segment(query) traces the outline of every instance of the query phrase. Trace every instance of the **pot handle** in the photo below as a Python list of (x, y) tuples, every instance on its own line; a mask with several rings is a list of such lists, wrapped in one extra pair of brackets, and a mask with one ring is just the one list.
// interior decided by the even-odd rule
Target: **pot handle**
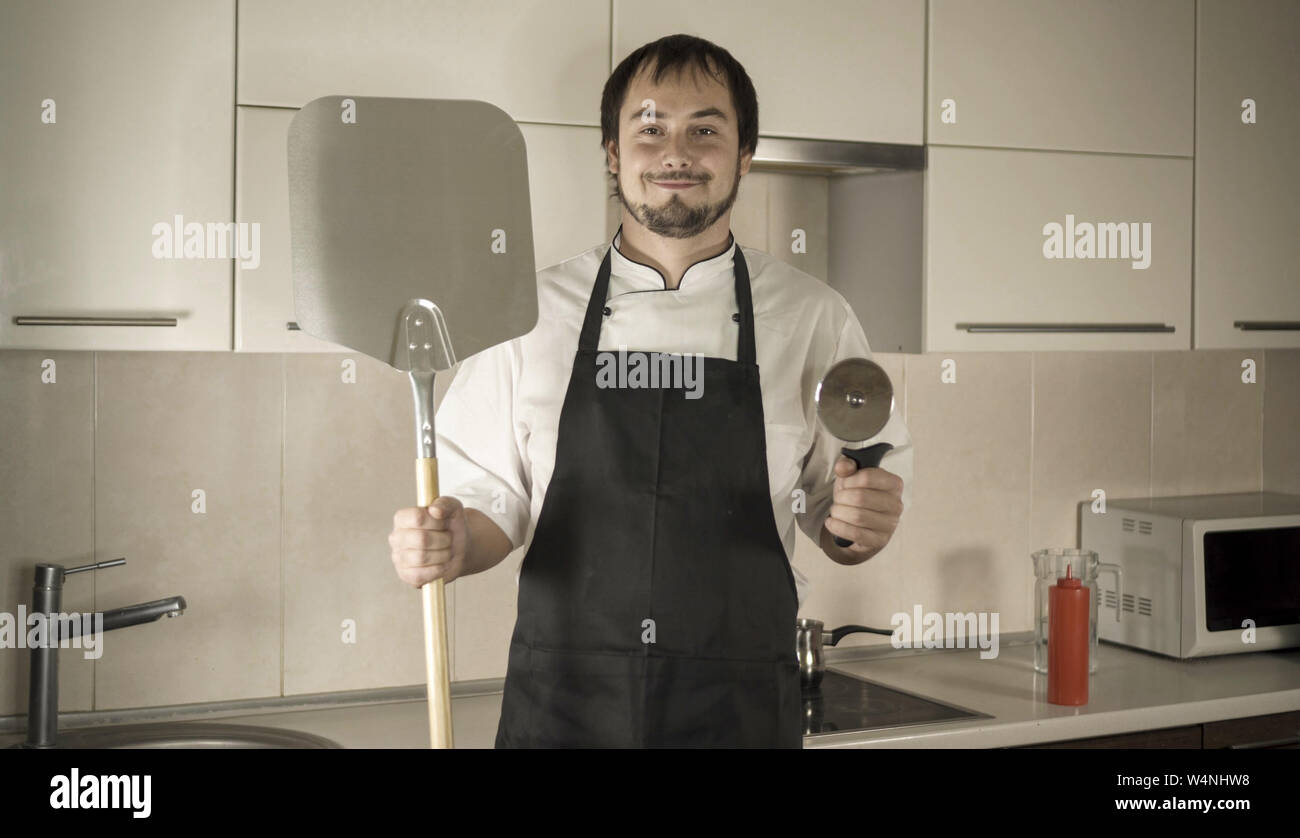
[[(823, 645), (829, 645), (834, 646), (847, 635), (858, 633), (873, 633), (885, 635), (892, 635), (896, 632), (892, 629), (885, 629), (875, 628), (857, 625), (845, 625), (824, 633)], [(829, 639), (825, 639), (828, 635)]]

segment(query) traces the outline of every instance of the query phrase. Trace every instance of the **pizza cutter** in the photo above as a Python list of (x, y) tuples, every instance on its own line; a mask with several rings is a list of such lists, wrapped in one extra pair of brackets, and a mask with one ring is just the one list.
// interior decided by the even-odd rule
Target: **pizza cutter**
[[(894, 403), (892, 385), (888, 376), (878, 364), (862, 356), (842, 360), (833, 365), (819, 382), (815, 397), (818, 417), (825, 429), (842, 442), (860, 443), (878, 434), (888, 422)], [(859, 469), (878, 467), (882, 457), (894, 447), (889, 443), (882, 442), (864, 448), (844, 447), (841, 452), (854, 461)], [(834, 535), (834, 543), (841, 547), (849, 546), (854, 542)]]

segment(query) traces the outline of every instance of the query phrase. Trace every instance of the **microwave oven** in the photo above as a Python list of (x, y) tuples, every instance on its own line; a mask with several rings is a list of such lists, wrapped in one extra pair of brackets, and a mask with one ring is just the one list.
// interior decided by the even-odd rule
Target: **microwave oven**
[(1095, 551), (1100, 561), (1118, 564), (1122, 580), (1117, 591), (1114, 574), (1101, 574), (1095, 583), (1098, 602), (1097, 630), (1099, 639), (1178, 658), (1272, 650), (1300, 646), (1300, 496), (1268, 492), (1105, 500), (1105, 511), (1093, 511), (1094, 501), (1079, 503), (1081, 549)]

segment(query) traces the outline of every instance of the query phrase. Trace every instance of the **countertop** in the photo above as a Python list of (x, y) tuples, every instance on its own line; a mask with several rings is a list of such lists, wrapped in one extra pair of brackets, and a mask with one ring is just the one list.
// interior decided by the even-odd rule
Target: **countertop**
[[(1091, 677), (1089, 703), (1077, 708), (1046, 703), (1046, 676), (1033, 672), (1033, 643), (1023, 635), (1003, 635), (996, 658), (981, 660), (979, 649), (894, 649), (888, 645), (828, 650), (828, 667), (993, 717), (866, 731), (821, 734), (805, 737), (805, 748), (988, 748), (1108, 735), (1274, 713), (1300, 710), (1300, 649), (1227, 655), (1181, 661), (1102, 642), (1098, 651), (1098, 672)], [(273, 700), (277, 706), (253, 708), (241, 703), (72, 714), (63, 729), (91, 724), (197, 719), (294, 729), (323, 736), (350, 748), (423, 748), (428, 746), (427, 706), (420, 687)], [(500, 709), (500, 679), (457, 683), (453, 687), (453, 736), (457, 748), (492, 748)], [(23, 740), (22, 733), (0, 734), (0, 746)]]

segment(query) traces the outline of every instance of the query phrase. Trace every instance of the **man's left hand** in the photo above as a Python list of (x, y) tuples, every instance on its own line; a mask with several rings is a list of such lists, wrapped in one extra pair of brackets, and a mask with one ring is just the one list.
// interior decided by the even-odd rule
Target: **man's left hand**
[(842, 454), (836, 461), (834, 469), (836, 475), (833, 492), (833, 502), (824, 528), (833, 535), (851, 540), (854, 544), (841, 548), (828, 541), (832, 548), (850, 556), (857, 556), (860, 562), (878, 552), (888, 543), (899, 522), (903, 509), (902, 497), (903, 481), (898, 475), (878, 467), (859, 469), (852, 459)]

